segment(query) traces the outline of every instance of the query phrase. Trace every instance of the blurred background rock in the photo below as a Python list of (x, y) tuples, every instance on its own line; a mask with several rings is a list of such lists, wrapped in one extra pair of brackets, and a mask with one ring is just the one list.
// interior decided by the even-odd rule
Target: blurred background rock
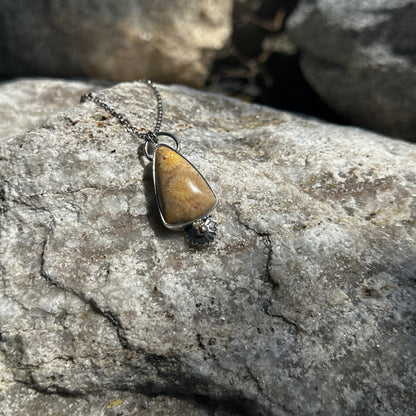
[(373, 129), (388, 135), (412, 139), (416, 139), (416, 2), (412, 0), (315, 0), (301, 2), (289, 24), (291, 35), (301, 51), (300, 61), (302, 72), (312, 87), (329, 106), (346, 119), (358, 125)]
[(148, 77), (157, 82), (186, 84), (291, 111), (299, 112), (345, 124), (355, 124), (388, 135), (412, 140), (416, 138), (416, 2), (412, 0), (303, 0), (203, 0), (197, 1), (175, 0), (79, 0), (75, 2), (36, 0), (2, 0), (0, 11), (0, 77), (4, 80), (17, 77), (35, 76), (97, 79), (116, 82)]
[(69, 2), (65, 0), (2, 0), (0, 11), (0, 75), (4, 77), (33, 76), (99, 78), (116, 82), (133, 80), (145, 76), (156, 81), (182, 83), (194, 86), (202, 86), (207, 76), (216, 52), (224, 46), (231, 33), (232, 0), (204, 0), (200, 1), (168, 0), (80, 0)]

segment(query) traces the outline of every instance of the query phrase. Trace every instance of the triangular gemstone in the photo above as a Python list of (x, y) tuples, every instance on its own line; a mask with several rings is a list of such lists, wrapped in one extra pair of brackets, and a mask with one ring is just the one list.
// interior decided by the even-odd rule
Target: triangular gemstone
[(177, 152), (168, 146), (164, 145), (159, 145), (156, 149), (153, 163), (155, 186), (156, 194), (163, 219), (167, 225), (177, 226), (191, 222), (203, 216), (215, 207), (217, 202), (217, 198), (204, 178), (190, 162)]

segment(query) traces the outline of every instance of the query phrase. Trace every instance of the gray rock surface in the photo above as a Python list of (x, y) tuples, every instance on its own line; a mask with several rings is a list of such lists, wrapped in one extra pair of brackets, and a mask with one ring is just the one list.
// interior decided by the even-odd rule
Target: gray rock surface
[(301, 66), (306, 78), (322, 98), (337, 112), (354, 123), (389, 135), (416, 140), (416, 4), (414, 0), (373, 0), (369, 1), (349, 0), (311, 0), (301, 2), (289, 23), (291, 33), (302, 53)]
[(141, 77), (147, 77), (163, 82), (177, 82), (193, 85), (203, 85), (216, 51), (225, 45), (231, 32), (232, 0), (204, 0), (189, 2), (181, 0), (80, 0), (73, 2), (62, 0), (43, 2), (3, 0), (0, 9), (0, 76), (16, 77), (30, 75), (97, 78), (113, 81), (135, 80)]
[(104, 83), (93, 82), (67, 81), (55, 79), (20, 79), (12, 81), (0, 83), (0, 138), (7, 137), (25, 132), (41, 126), (46, 121), (48, 117), (57, 112), (66, 108), (76, 105), (80, 100), (80, 96), (85, 93), (99, 88)]
[[(79, 104), (50, 118), (40, 129), (0, 141), (0, 275), (0, 415), (218, 415), (411, 415), (415, 414), (416, 334), (416, 146), (354, 128), (338, 126), (176, 86), (160, 86), (165, 106), (164, 130), (176, 132), (182, 141), (182, 150), (204, 173), (221, 199), (214, 217), (220, 222), (217, 242), (200, 250), (187, 246), (182, 235), (163, 228), (156, 212), (150, 168), (145, 158), (137, 156), (138, 141), (93, 103)], [(138, 126), (148, 129), (154, 125), (154, 96), (144, 85), (132, 83), (100, 91), (99, 95), (129, 116)]]

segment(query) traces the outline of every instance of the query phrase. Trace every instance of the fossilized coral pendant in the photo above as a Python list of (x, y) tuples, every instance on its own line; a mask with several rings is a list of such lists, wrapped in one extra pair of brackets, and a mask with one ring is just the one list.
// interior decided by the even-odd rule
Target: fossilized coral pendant
[(206, 180), (193, 164), (171, 147), (165, 144), (159, 144), (154, 151), (153, 160), (153, 175), (155, 191), (159, 210), (164, 225), (172, 230), (184, 228), (186, 235), (192, 244), (207, 244), (214, 239), (216, 232), (216, 224), (208, 215), (217, 205), (218, 199)]

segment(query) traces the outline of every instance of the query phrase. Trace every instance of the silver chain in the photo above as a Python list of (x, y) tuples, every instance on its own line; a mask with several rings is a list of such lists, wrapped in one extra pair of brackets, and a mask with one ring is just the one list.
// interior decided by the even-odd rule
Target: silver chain
[(133, 125), (124, 114), (118, 112), (91, 92), (81, 96), (81, 103), (87, 101), (92, 101), (103, 108), (113, 116), (117, 118), (121, 125), (130, 133), (137, 136), (139, 138), (151, 143), (156, 144), (158, 140), (157, 137), (157, 133), (159, 133), (163, 116), (163, 109), (161, 96), (158, 90), (151, 80), (145, 79), (140, 79), (137, 81), (148, 85), (153, 91), (157, 101), (157, 118), (155, 127), (153, 131), (149, 130), (150, 131), (143, 132)]

